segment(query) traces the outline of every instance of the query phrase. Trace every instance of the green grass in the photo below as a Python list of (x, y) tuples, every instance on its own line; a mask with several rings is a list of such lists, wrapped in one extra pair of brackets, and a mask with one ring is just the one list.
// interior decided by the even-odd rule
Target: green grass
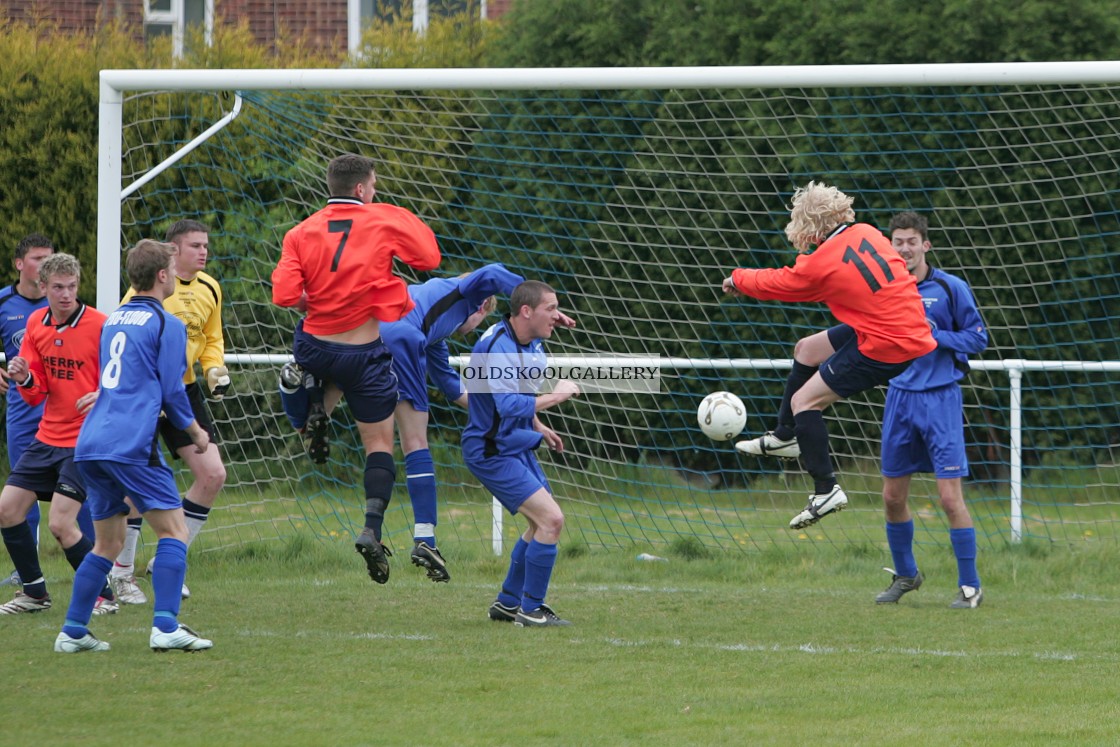
[[(485, 612), (504, 573), (505, 559), (492, 557), (478, 543), (447, 544), (453, 582), (435, 585), (409, 564), (401, 540), (388, 586), (372, 584), (347, 538), (323, 541), (298, 533), (289, 539), (192, 554), (190, 580), (194, 596), (183, 604), (182, 620), (216, 642), (209, 653), (156, 655), (146, 649), (151, 607), (132, 607), (93, 623), (93, 631), (114, 646), (110, 653), (63, 656), (50, 651), (69, 597), (71, 572), (53, 547), (43, 559), (56, 607), (42, 614), (0, 619), (7, 712), (40, 743), (202, 745), (469, 745), (1016, 744), (1115, 744), (1119, 716), (1115, 680), (1120, 651), (1114, 623), (1120, 614), (1120, 548), (1102, 544), (1070, 550), (1039, 542), (984, 550), (979, 562), (988, 599), (978, 611), (949, 611), (956, 578), (951, 552), (918, 548), (927, 583), (896, 606), (878, 607), (871, 600), (890, 580), (879, 568), (888, 557), (875, 545), (770, 545), (757, 553), (721, 552), (697, 541), (680, 540), (658, 550), (668, 562), (639, 562), (631, 549), (607, 550), (568, 540), (554, 575), (549, 601), (575, 625), (568, 629), (524, 630), (486, 620)], [(843, 513), (822, 523), (841, 526), (849, 516)]]
[[(753, 474), (750, 484), (731, 489), (713, 488), (707, 480), (655, 464), (623, 465), (593, 460), (583, 472), (556, 464), (546, 465), (552, 486), (566, 513), (568, 530), (566, 544), (581, 543), (590, 548), (641, 548), (655, 553), (683, 537), (694, 538), (710, 549), (754, 555), (775, 544), (807, 548), (883, 544), (882, 479), (873, 460), (862, 460), (839, 474), (850, 501), (842, 522), (828, 522), (808, 532), (790, 533), (787, 521), (803, 507), (811, 486), (806, 474)], [(306, 459), (270, 463), (294, 472), (288, 476), (250, 482), (235, 468), (196, 550), (207, 551), (259, 541), (273, 541), (301, 531), (338, 539), (357, 530), (365, 500), (360, 493), (360, 466), (344, 459), (314, 470)], [(1078, 468), (1070, 464), (1065, 470), (1029, 470), (1023, 488), (1022, 537), (1069, 547), (1120, 542), (1120, 466)], [(440, 537), (462, 545), (489, 546), (491, 527), (491, 502), (488, 494), (459, 462), (440, 464)], [(967, 483), (965, 492), (982, 548), (1001, 547), (1012, 541), (1008, 485)], [(913, 480), (910, 504), (916, 520), (916, 543), (926, 547), (948, 547), (947, 523), (936, 499), (936, 482), (927, 475)], [(413, 518), (401, 478), (386, 520), (390, 540), (408, 539)], [(181, 490), (188, 487), (188, 474), (180, 469)], [(436, 450), (442, 459), (450, 459), (446, 447)], [(514, 528), (505, 537), (517, 536)]]

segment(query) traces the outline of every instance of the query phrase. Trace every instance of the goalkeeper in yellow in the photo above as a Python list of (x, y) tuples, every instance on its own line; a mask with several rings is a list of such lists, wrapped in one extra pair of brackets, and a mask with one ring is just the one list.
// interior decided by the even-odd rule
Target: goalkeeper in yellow
[[(218, 282), (204, 271), (208, 255), (208, 226), (196, 220), (180, 220), (169, 228), (165, 240), (178, 248), (175, 293), (163, 301), (164, 308), (184, 323), (187, 330), (187, 367), (184, 382), (195, 420), (209, 435), (210, 445), (204, 453), (198, 453), (187, 433), (174, 427), (164, 416), (160, 418), (159, 431), (170, 453), (187, 464), (194, 479), (182, 500), (188, 530), (187, 547), (191, 544), (205, 523), (226, 478), (226, 471), (218, 447), (219, 440), (199, 382), (196, 377), (195, 364), (199, 364), (212, 397), (220, 400), (230, 386), (230, 379), (224, 361), (224, 340), (221, 314), (222, 292)], [(110, 574), (112, 588), (119, 591), (121, 603), (142, 604), (148, 600), (134, 580), (134, 563), (142, 519), (134, 516), (129, 518), (124, 546)], [(121, 303), (126, 302), (135, 294), (131, 288)], [(184, 584), (182, 598), (190, 597), (188, 587)]]

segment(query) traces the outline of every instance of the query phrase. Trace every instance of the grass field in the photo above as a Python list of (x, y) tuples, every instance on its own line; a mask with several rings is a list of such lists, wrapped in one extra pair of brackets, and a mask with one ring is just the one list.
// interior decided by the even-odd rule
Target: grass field
[(300, 533), (285, 540), (192, 554), (189, 580), (194, 594), (183, 606), (182, 620), (216, 642), (210, 652), (155, 654), (146, 649), (151, 607), (127, 607), (114, 617), (94, 619), (93, 631), (114, 646), (108, 653), (65, 656), (50, 651), (69, 598), (71, 571), (55, 549), (45, 551), (45, 568), (56, 604), (49, 612), (0, 620), (4, 684), (0, 698), (12, 728), (29, 729), (35, 743), (201, 745), (736, 745), (747, 744), (986, 745), (1115, 744), (1120, 736), (1120, 640), (1115, 633), (1120, 610), (1120, 552), (1112, 543), (1067, 550), (1033, 543), (983, 550), (980, 565), (988, 598), (979, 610), (954, 612), (955, 567), (949, 551), (918, 551), (927, 584), (895, 606), (877, 607), (871, 600), (890, 580), (879, 568), (888, 556), (873, 546), (773, 546), (757, 554), (722, 553), (686, 540), (665, 549), (666, 562), (641, 562), (628, 550), (592, 550), (573, 542), (559, 560), (549, 601), (575, 625), (566, 629), (525, 630), (487, 620), (485, 613), (506, 565), (476, 545), (448, 546), (452, 583), (435, 585), (409, 564), (401, 541), (388, 586), (373, 585), (346, 537), (325, 541)]

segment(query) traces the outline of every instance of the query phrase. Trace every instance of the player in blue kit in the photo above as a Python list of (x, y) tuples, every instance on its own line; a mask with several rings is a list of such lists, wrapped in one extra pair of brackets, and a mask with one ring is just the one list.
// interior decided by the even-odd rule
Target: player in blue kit
[(437, 521), (437, 483), (427, 438), (429, 414), (428, 378), (450, 402), (466, 407), (469, 397), (462, 387), (459, 374), (450, 366), (447, 340), (452, 334), (468, 335), (494, 310), (496, 294), (507, 294), (525, 279), (499, 264), (490, 264), (458, 278), (436, 278), (421, 284), (409, 286), (409, 293), (416, 305), (410, 313), (397, 322), (383, 325), (382, 337), (392, 353), (400, 390), (395, 418), (406, 467), (406, 484), (414, 514), (414, 546), (410, 557), (414, 565), (425, 568), (431, 581), (445, 582), (450, 579), (445, 560), (436, 545), (435, 528)]
[[(47, 305), (47, 300), (38, 282), (40, 263), (54, 252), (53, 240), (43, 235), (34, 233), (25, 237), (17, 244), (14, 255), (14, 265), (18, 275), (18, 282), (0, 289), (0, 331), (6, 361), (10, 361), (18, 355), (26, 330), (27, 318), (34, 311)], [(0, 394), (7, 394), (6, 427), (6, 440), (9, 465), (14, 468), (24, 450), (33, 440), (43, 413), (43, 403), (33, 406), (28, 405), (15, 387), (11, 387), (4, 369), (0, 367)], [(88, 538), (93, 536), (93, 526), (88, 509), (84, 505), (78, 514), (79, 527)], [(37, 537), (41, 511), (35, 502), (27, 515), (27, 521), (33, 535)], [(20, 583), (17, 572), (13, 572), (6, 582), (18, 587)]]
[(510, 565), (496, 600), (487, 611), (490, 619), (526, 627), (562, 626), (571, 624), (557, 615), (545, 601), (565, 518), (534, 453), (542, 442), (555, 451), (563, 451), (563, 439), (541, 422), (536, 413), (559, 404), (580, 393), (576, 383), (559, 379), (551, 393), (536, 394), (541, 380), (487, 378), (482, 386), (483, 371), (500, 370), (544, 371), (548, 364), (542, 340), (550, 338), (556, 325), (562, 323), (556, 292), (544, 282), (529, 280), (517, 286), (511, 294), (510, 315), (486, 331), (475, 345), (464, 378), (473, 382), (468, 404), (468, 423), (462, 435), (463, 458), (469, 470), (511, 514), (522, 514), (529, 524), (511, 552)]
[(988, 334), (969, 285), (964, 280), (929, 265), (925, 256), (930, 248), (927, 219), (911, 211), (893, 216), (889, 228), (892, 244), (916, 279), (937, 349), (915, 360), (904, 373), (890, 380), (884, 414), (881, 455), (887, 539), (894, 565), (891, 585), (876, 597), (877, 604), (895, 603), (907, 592), (917, 590), (924, 580), (913, 555), (914, 524), (907, 503), (912, 474), (920, 472), (934, 472), (941, 505), (949, 521), (951, 542), (958, 567), (958, 594), (950, 606), (957, 609), (977, 608), (984, 597), (976, 567), (976, 533), (963, 496), (962, 479), (968, 475), (963, 426), (963, 401), (959, 383), (969, 370), (967, 355), (980, 353), (988, 346)]
[[(495, 294), (507, 294), (525, 279), (495, 262), (454, 278), (436, 278), (407, 287), (416, 308), (399, 321), (384, 323), (381, 328), (382, 338), (391, 351), (400, 389), (395, 418), (406, 467), (406, 483), (414, 514), (414, 545), (411, 557), (413, 564), (426, 569), (429, 579), (443, 583), (450, 579), (445, 560), (436, 545), (435, 528), (437, 521), (437, 482), (427, 437), (430, 380), (449, 401), (466, 408), (468, 399), (459, 375), (450, 364), (447, 340), (453, 335), (465, 336), (474, 330), (495, 308)], [(281, 395), (285, 410), (294, 427), (303, 429), (313, 397), (315, 383), (292, 362), (281, 370)], [(337, 393), (328, 391), (326, 398), (329, 405), (336, 401)], [(561, 324), (568, 325), (573, 321), (561, 314)]]
[(188, 532), (178, 488), (158, 444), (157, 433), (161, 409), (172, 425), (188, 434), (198, 454), (206, 453), (210, 441), (206, 431), (196, 422), (183, 380), (186, 369), (186, 326), (163, 308), (162, 302), (176, 290), (175, 245), (144, 239), (128, 251), (125, 264), (128, 278), (136, 294), (107, 318), (101, 338), (100, 396), (87, 416), (77, 440), (74, 459), (86, 483), (88, 498), (96, 525), (96, 543), (76, 572), (72, 596), (64, 624), (54, 643), (55, 652), (107, 651), (110, 645), (94, 637), (87, 629), (96, 598), (125, 540), (128, 496), (159, 537), (152, 572), (154, 615), (149, 641), (153, 651), (209, 649), (213, 644), (177, 621), (186, 564)]

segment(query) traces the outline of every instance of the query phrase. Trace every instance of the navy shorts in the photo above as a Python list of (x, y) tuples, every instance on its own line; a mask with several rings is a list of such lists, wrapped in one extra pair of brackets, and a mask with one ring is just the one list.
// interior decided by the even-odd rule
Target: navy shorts
[(965, 447), (962, 392), (959, 386), (953, 384), (929, 391), (906, 391), (893, 386), (888, 389), (884, 413), (881, 450), (882, 474), (888, 477), (900, 477), (918, 473), (934, 473), (937, 478), (948, 479), (966, 477), (969, 473)]
[(399, 391), (399, 400), (410, 402), (416, 411), (425, 412), (429, 411), (429, 400), (427, 380), (427, 363), (426, 338), (423, 332), (411, 325), (403, 323), (388, 325), (382, 328), (383, 338), (392, 355), (393, 369), (397, 376)]
[(88, 502), (92, 519), (97, 521), (129, 513), (129, 507), (124, 501), (125, 496), (129, 497), (139, 512), (143, 514), (151, 510), (172, 510), (183, 506), (171, 469), (165, 465), (138, 465), (118, 463), (101, 460), (76, 462), (88, 488)]
[[(195, 420), (209, 435), (210, 442), (216, 446), (219, 442), (218, 435), (204, 397), (201, 385), (197, 381), (185, 386)], [(178, 449), (194, 445), (187, 432), (173, 426), (165, 415), (161, 415), (159, 422), (159, 431), (164, 443), (175, 459), (179, 459)]]
[(35, 493), (39, 501), (50, 501), (54, 493), (66, 496), (80, 503), (84, 502), (86, 498), (85, 486), (80, 473), (73, 463), (74, 448), (50, 446), (35, 438), (24, 451), (16, 465), (9, 474), (6, 484), (25, 489)]
[(913, 361), (907, 361), (900, 363), (886, 363), (874, 360), (864, 355), (858, 350), (856, 332), (850, 325), (842, 324), (828, 329), (827, 333), (830, 344), (836, 352), (820, 366), (819, 372), (825, 384), (834, 392), (844, 398), (848, 397), (886, 383), (906, 370)]
[(392, 365), (392, 356), (388, 348), (380, 338), (368, 344), (353, 345), (324, 341), (304, 332), (302, 321), (296, 327), (293, 352), (296, 363), (318, 378), (332, 382), (342, 391), (348, 405), (356, 420), (365, 423), (376, 423), (384, 420), (392, 415), (398, 400), (398, 381)]
[(536, 492), (543, 488), (551, 494), (551, 489), (534, 453), (530, 451), (518, 455), (489, 457), (478, 461), (467, 461), (466, 465), (471, 472), (511, 514), (516, 514), (523, 503)]

